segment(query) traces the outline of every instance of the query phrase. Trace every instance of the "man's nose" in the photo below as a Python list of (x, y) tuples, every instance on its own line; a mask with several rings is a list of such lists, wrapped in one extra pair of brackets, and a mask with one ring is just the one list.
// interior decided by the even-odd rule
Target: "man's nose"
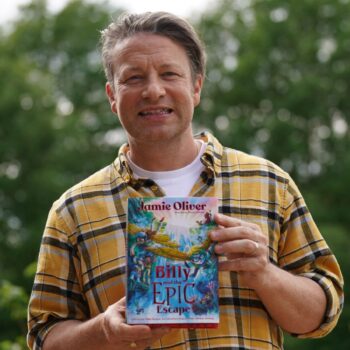
[(147, 79), (146, 84), (142, 93), (142, 97), (146, 99), (153, 100), (151, 101), (157, 100), (165, 95), (165, 89), (163, 83), (160, 78), (161, 77), (151, 77)]

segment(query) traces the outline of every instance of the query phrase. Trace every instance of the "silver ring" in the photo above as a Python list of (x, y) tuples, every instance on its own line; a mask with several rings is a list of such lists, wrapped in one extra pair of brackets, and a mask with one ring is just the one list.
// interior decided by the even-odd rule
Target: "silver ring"
[(136, 342), (131, 342), (130, 345), (131, 348), (136, 348), (137, 346)]

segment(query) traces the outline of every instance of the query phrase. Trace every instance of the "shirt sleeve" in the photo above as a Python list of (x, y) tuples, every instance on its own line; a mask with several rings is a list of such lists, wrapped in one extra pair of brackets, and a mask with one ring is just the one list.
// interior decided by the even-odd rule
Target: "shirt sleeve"
[(27, 341), (30, 349), (41, 350), (45, 338), (48, 333), (58, 322), (70, 319), (81, 320), (85, 320), (89, 317), (82, 291), (82, 287), (80, 273), (80, 264), (75, 247), (69, 242), (69, 237), (73, 234), (71, 220), (62, 218), (58, 211), (56, 202), (53, 206), (49, 214), (40, 248), (37, 270), (31, 295), (28, 308), (28, 330)]
[(286, 185), (284, 204), (284, 221), (282, 227), (279, 248), (279, 263), (280, 267), (294, 274), (312, 279), (320, 285), (325, 293), (327, 301), (327, 306), (323, 321), (318, 329), (308, 333), (299, 335), (294, 335), (300, 338), (317, 338), (327, 335), (336, 325), (342, 309), (344, 300), (343, 283), (343, 278), (337, 260), (319, 231), (306, 205), (304, 200), (292, 179), (288, 178)]

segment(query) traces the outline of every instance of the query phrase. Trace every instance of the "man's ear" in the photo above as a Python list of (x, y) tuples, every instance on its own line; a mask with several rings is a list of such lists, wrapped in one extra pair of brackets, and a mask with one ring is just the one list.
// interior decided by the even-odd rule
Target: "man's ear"
[(117, 114), (116, 100), (115, 97), (114, 90), (110, 82), (107, 82), (105, 86), (105, 90), (111, 107), (112, 112), (116, 114)]
[(200, 97), (203, 84), (204, 79), (202, 75), (197, 75), (196, 79), (194, 83), (193, 98), (194, 106), (197, 107), (200, 101)]

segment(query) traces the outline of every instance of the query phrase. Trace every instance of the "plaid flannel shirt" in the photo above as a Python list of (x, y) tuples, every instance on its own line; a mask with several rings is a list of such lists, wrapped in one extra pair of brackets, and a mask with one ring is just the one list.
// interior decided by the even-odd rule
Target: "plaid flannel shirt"
[[(38, 266), (28, 310), (28, 345), (34, 349), (41, 349), (45, 336), (56, 323), (68, 319), (87, 320), (105, 311), (110, 304), (114, 303), (125, 295), (125, 239), (127, 198), (131, 196), (165, 196), (160, 187), (150, 179), (134, 179), (125, 157), (129, 146), (125, 145), (120, 148), (118, 157), (113, 163), (67, 191), (53, 206), (48, 217), (39, 255)], [(343, 280), (337, 261), (319, 232), (298, 189), (289, 175), (269, 161), (224, 147), (210, 133), (203, 133), (199, 136), (208, 144), (201, 159), (205, 169), (191, 191), (191, 196), (216, 196), (219, 200), (219, 212), (258, 224), (269, 240), (269, 256), (272, 263), (294, 274), (307, 277), (317, 282), (323, 289), (327, 298), (327, 308), (323, 323), (314, 331), (299, 337), (319, 337), (325, 335), (335, 327), (343, 305)], [(183, 350), (188, 349), (283, 349), (283, 332), (272, 319), (254, 291), (244, 286), (236, 272), (219, 272), (220, 326), (216, 329), (177, 329), (153, 344), (151, 349)]]

